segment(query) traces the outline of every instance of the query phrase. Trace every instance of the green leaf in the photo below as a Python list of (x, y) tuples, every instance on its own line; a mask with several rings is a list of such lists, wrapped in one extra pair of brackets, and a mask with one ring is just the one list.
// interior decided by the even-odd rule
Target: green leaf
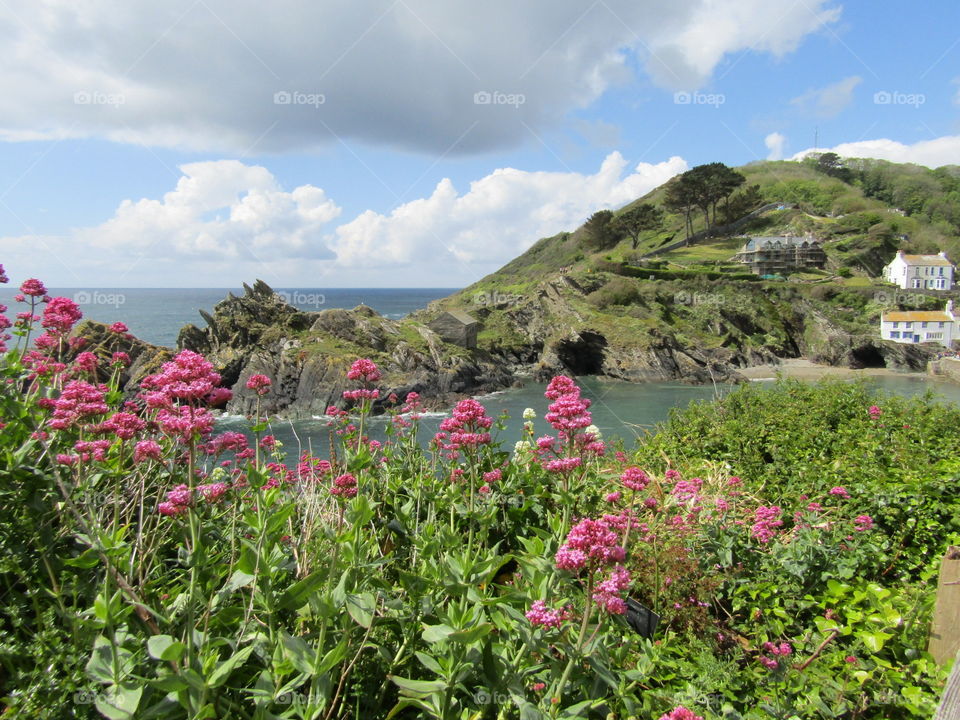
[(871, 652), (876, 653), (882, 649), (885, 643), (892, 635), (881, 632), (877, 632), (861, 631), (856, 633), (856, 637), (861, 640), (864, 644)]
[(126, 681), (118, 685), (111, 685), (102, 692), (97, 694), (95, 702), (96, 708), (105, 716), (111, 720), (128, 720), (133, 718), (139, 704), (143, 688), (140, 684), (132, 681)]
[(434, 657), (418, 651), (414, 654), (424, 666), (429, 670), (439, 675), (443, 675), (443, 670), (438, 661)]
[(300, 608), (308, 602), (309, 597), (321, 587), (326, 580), (327, 570), (325, 569), (313, 572), (290, 586), (281, 596), (278, 602), (278, 608), (292, 610)]
[(483, 623), (475, 627), (451, 633), (447, 638), (452, 642), (457, 642), (469, 644), (489, 634), (493, 628), (492, 623)]
[(434, 625), (428, 625), (424, 624), (424, 629), (422, 636), (425, 641), (431, 644), (447, 640), (450, 635), (455, 632), (453, 628), (446, 624)]
[(316, 669), (316, 675), (322, 675), (329, 672), (332, 668), (341, 662), (345, 658), (348, 647), (347, 639), (343, 639), (339, 644), (325, 654)]
[(368, 628), (370, 627), (376, 606), (376, 599), (372, 593), (367, 592), (356, 595), (350, 594), (346, 596), (346, 606), (348, 611), (351, 616), (361, 627)]
[(281, 632), (281, 642), (284, 649), (285, 656), (293, 665), (297, 670), (308, 675), (314, 674), (314, 669), (312, 661), (314, 654), (310, 647), (301, 638), (293, 636), (285, 632)]
[(167, 635), (157, 635), (149, 638), (147, 645), (148, 652), (151, 657), (158, 660), (169, 661), (178, 661), (183, 655), (186, 649), (184, 644)]
[(392, 682), (400, 688), (401, 693), (414, 697), (423, 697), (431, 693), (443, 691), (447, 688), (447, 684), (443, 681), (439, 680), (433, 681), (427, 681), (415, 680), (391, 675), (389, 677)]
[(226, 660), (220, 663), (207, 679), (206, 684), (208, 688), (215, 688), (225, 683), (231, 673), (235, 669), (243, 664), (254, 649), (253, 644), (248, 646), (237, 652)]

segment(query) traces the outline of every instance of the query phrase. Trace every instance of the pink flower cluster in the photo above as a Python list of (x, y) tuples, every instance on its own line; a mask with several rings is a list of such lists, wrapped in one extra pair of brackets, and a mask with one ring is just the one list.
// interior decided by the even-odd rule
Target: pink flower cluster
[(440, 432), (435, 435), (435, 441), (439, 447), (455, 456), (460, 449), (489, 444), (491, 440), (491, 435), (489, 431), (493, 423), (492, 418), (486, 415), (486, 411), (483, 405), (473, 398), (467, 398), (457, 403), (450, 418), (445, 418), (439, 425)]
[(585, 518), (575, 525), (569, 532), (565, 542), (559, 549), (555, 557), (557, 567), (564, 570), (579, 571), (586, 568), (591, 570), (621, 562), (625, 556), (625, 551), (620, 545), (619, 536), (610, 522), (606, 518), (596, 519)]
[(63, 297), (55, 297), (46, 305), (41, 322), (42, 327), (46, 329), (50, 335), (65, 337), (73, 327), (82, 317), (79, 307), (73, 300)]
[[(181, 484), (166, 493), (166, 501), (158, 504), (158, 511), (164, 516), (175, 516), (186, 512), (192, 504), (193, 496), (187, 485)], [(216, 483), (198, 485), (195, 490), (207, 503), (214, 503), (221, 499), (231, 487), (227, 483), (220, 482)]]
[(59, 430), (67, 429), (81, 421), (96, 415), (106, 414), (109, 410), (104, 398), (108, 388), (104, 385), (95, 385), (79, 380), (73, 380), (66, 385), (59, 398), (54, 401), (53, 406), (54, 411), (48, 423), (51, 428)]
[(562, 623), (571, 618), (571, 613), (568, 607), (559, 610), (547, 608), (546, 603), (542, 600), (538, 600), (531, 604), (530, 610), (525, 615), (533, 626), (539, 626), (547, 628), (554, 628), (559, 629)]
[(134, 450), (134, 462), (139, 464), (149, 459), (152, 459), (158, 462), (162, 462), (163, 458), (161, 445), (153, 440), (143, 440), (136, 443)]
[(347, 378), (351, 380), (373, 383), (380, 380), (381, 374), (377, 367), (371, 360), (364, 358), (360, 358), (353, 363), (347, 374)]
[(160, 373), (147, 376), (140, 385), (150, 391), (145, 395), (148, 405), (155, 407), (171, 407), (174, 400), (181, 400), (196, 404), (207, 400), (221, 382), (221, 376), (214, 371), (213, 365), (201, 355), (189, 350), (183, 350), (170, 361), (163, 364)]
[(259, 396), (266, 395), (270, 390), (272, 383), (268, 377), (262, 374), (255, 374), (250, 376), (246, 382), (247, 389), (253, 390)]
[(170, 409), (162, 408), (158, 411), (156, 419), (162, 432), (168, 436), (178, 438), (187, 442), (197, 436), (206, 437), (213, 433), (215, 419), (206, 408), (195, 408), (191, 406), (176, 406)]
[(358, 492), (358, 484), (356, 478), (351, 474), (347, 473), (339, 476), (333, 481), (333, 486), (330, 490), (331, 494), (346, 499), (352, 498), (356, 496)]
[(697, 715), (692, 711), (683, 706), (679, 706), (669, 712), (661, 716), (658, 720), (704, 720), (702, 716)]
[(642, 469), (632, 466), (626, 468), (620, 477), (621, 482), (625, 488), (635, 491), (643, 491), (652, 480)]
[(751, 535), (765, 545), (776, 536), (776, 532), (775, 528), (783, 526), (783, 522), (781, 519), (782, 511), (779, 506), (759, 506), (754, 513), (754, 523), (751, 529)]
[(561, 438), (572, 437), (576, 431), (592, 425), (592, 417), (588, 409), (591, 403), (589, 399), (581, 398), (581, 390), (572, 379), (566, 376), (560, 375), (553, 378), (550, 382), (545, 392), (545, 396), (553, 401), (544, 417), (560, 434)]
[(592, 598), (604, 609), (611, 614), (625, 614), (627, 609), (626, 604), (621, 595), (629, 587), (631, 580), (630, 573), (622, 566), (618, 565), (613, 569), (608, 578), (598, 584)]
[(870, 415), (871, 419), (876, 419), (880, 417), (882, 413), (881, 408), (875, 405), (869, 407), (868, 411)]
[(25, 295), (35, 297), (41, 297), (47, 295), (47, 290), (42, 282), (35, 278), (29, 278), (22, 283), (19, 290)]
[(875, 524), (871, 516), (866, 514), (857, 516), (854, 520), (855, 526), (855, 531), (862, 532), (871, 530)]
[(848, 500), (850, 496), (845, 488), (841, 486), (835, 486), (829, 490), (829, 495), (837, 496)]
[(775, 657), (769, 657), (765, 655), (760, 655), (758, 659), (760, 663), (769, 669), (774, 670), (779, 667), (779, 663), (776, 657), (785, 657), (792, 654), (792, 647), (789, 643), (783, 642), (778, 645), (771, 642), (765, 642), (762, 647), (764, 651), (769, 653)]

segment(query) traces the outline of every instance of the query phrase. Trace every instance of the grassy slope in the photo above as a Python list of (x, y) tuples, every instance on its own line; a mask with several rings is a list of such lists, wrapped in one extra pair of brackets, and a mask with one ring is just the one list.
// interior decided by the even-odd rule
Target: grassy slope
[[(783, 325), (789, 322), (799, 299), (851, 332), (872, 333), (883, 307), (873, 299), (885, 286), (876, 276), (898, 247), (911, 252), (934, 252), (943, 248), (953, 257), (960, 257), (960, 239), (943, 223), (935, 224), (922, 217), (904, 217), (883, 201), (865, 196), (861, 188), (824, 175), (807, 164), (783, 161), (753, 163), (740, 168), (749, 185), (759, 184), (764, 202), (782, 201), (799, 204), (799, 209), (769, 212), (740, 232), (746, 234), (812, 233), (823, 240), (828, 256), (827, 270), (794, 275), (791, 282), (747, 283), (734, 280), (710, 281), (702, 277), (652, 281), (620, 277), (595, 270), (600, 262), (637, 262), (645, 253), (683, 236), (683, 217), (667, 214), (663, 230), (643, 236), (636, 251), (627, 238), (610, 250), (595, 253), (584, 247), (582, 229), (542, 239), (498, 271), (440, 303), (438, 307), (459, 307), (476, 313), (490, 297), (529, 299), (541, 283), (565, 273), (593, 292), (587, 299), (569, 297), (577, 311), (589, 317), (586, 323), (571, 322), (572, 329), (587, 325), (611, 338), (640, 348), (648, 346), (651, 330), (673, 334), (681, 341), (711, 347), (722, 344), (783, 349)], [(655, 257), (655, 264), (665, 269), (695, 271), (742, 271), (741, 267), (729, 261), (743, 242), (737, 238), (716, 238)], [(488, 348), (520, 346), (524, 340), (503, 308), (482, 311), (481, 346)], [(888, 164), (887, 171), (910, 178), (933, 172), (916, 166)], [(620, 210), (642, 202), (661, 204), (664, 191), (661, 186)], [(683, 294), (705, 298), (706, 302), (676, 303)], [(719, 305), (740, 327), (717, 318)], [(702, 229), (703, 220), (698, 216), (694, 229)]]

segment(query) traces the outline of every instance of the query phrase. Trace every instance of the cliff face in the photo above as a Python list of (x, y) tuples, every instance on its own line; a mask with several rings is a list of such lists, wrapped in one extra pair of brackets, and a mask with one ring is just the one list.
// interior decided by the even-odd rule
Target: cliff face
[(304, 313), (286, 304), (265, 283), (258, 281), (253, 287), (245, 286), (243, 296), (230, 296), (215, 307), (213, 313), (204, 315), (208, 326), (202, 330), (190, 324), (181, 331), (177, 345), (205, 354), (223, 374), (224, 384), (233, 388), (234, 396), (226, 408), (231, 412), (249, 414), (256, 406), (257, 396), (245, 386), (250, 375), (262, 373), (273, 380), (272, 391), (261, 399), (261, 412), (298, 417), (321, 414), (331, 405), (343, 406), (342, 391), (354, 386), (344, 377), (351, 362), (361, 356), (371, 357), (382, 370), (381, 403), (393, 392), (402, 399), (409, 391), (419, 392), (429, 406), (448, 406), (464, 395), (500, 389), (512, 383), (512, 375), (492, 358), (481, 352), (471, 352), (443, 342), (437, 335), (422, 325), (388, 320), (363, 305), (352, 310), (335, 309)]

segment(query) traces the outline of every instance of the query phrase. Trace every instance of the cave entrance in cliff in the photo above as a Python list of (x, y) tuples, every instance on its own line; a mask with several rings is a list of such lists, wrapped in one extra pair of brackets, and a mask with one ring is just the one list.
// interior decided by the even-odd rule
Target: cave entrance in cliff
[(560, 341), (556, 349), (557, 355), (561, 362), (575, 375), (594, 375), (601, 374), (607, 340), (601, 335), (588, 331), (580, 333), (577, 339)]
[(867, 345), (851, 350), (850, 366), (855, 369), (870, 368), (883, 368), (887, 365), (879, 349), (872, 345)]

